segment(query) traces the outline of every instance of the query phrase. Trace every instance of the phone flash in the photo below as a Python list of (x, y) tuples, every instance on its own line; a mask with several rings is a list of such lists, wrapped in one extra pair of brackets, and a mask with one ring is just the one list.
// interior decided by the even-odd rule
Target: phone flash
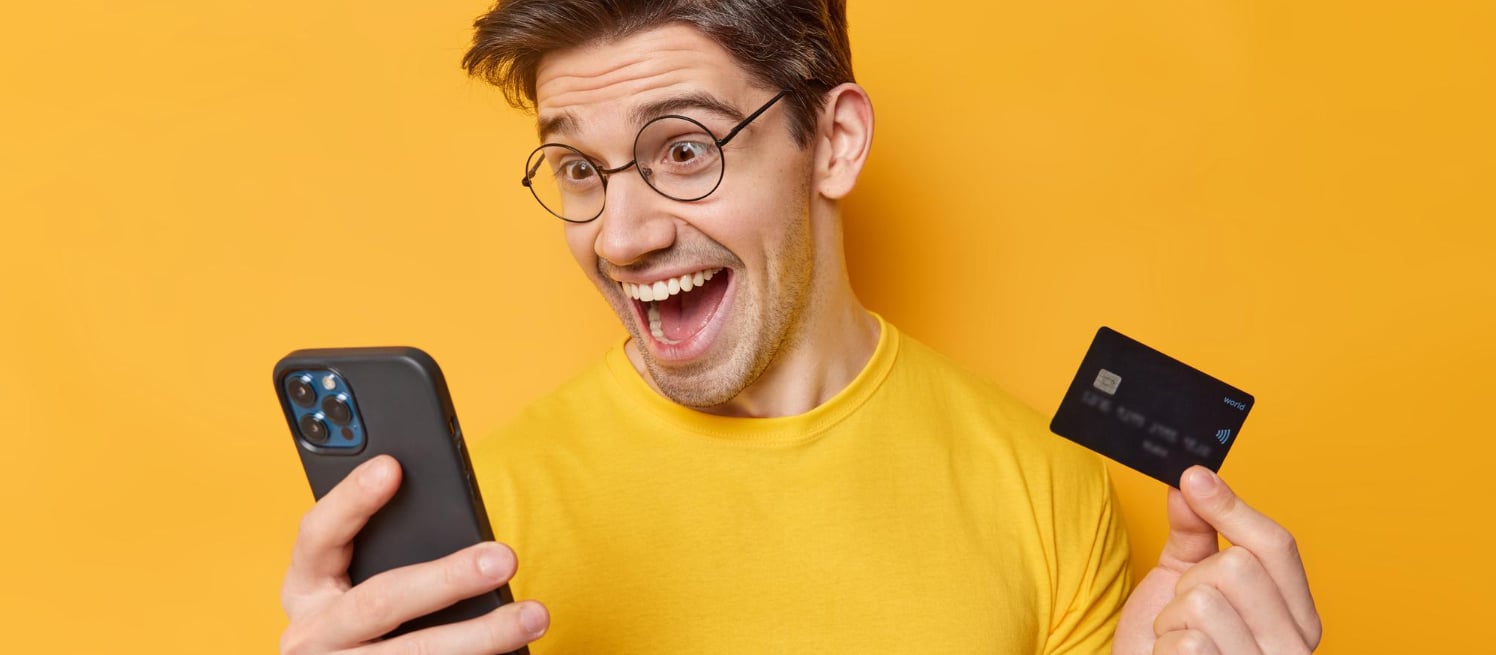
[(322, 380), (322, 385), (325, 390), (331, 391), (336, 389), (337, 383), (335, 376), (331, 374), (325, 375)]

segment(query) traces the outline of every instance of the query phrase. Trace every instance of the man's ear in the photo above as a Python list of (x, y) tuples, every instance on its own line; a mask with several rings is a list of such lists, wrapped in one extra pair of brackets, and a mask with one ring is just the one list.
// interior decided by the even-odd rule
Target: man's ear
[(873, 111), (870, 99), (862, 87), (854, 83), (844, 83), (830, 90), (827, 94), (818, 123), (815, 160), (816, 192), (830, 199), (841, 199), (852, 190), (867, 158), (872, 143), (873, 127)]

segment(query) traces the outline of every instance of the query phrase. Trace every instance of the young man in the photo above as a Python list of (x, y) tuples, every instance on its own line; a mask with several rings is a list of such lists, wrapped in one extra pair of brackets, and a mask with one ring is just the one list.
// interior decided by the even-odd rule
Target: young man
[[(474, 458), (497, 535), (515, 548), (484, 543), (435, 562), (392, 571), (351, 589), (344, 575), (354, 533), (398, 488), (398, 466), (374, 459), (317, 504), (304, 519), (282, 596), (290, 621), (282, 652), (503, 653), (536, 639), (534, 653), (802, 652), (1301, 653), (1317, 645), (1321, 627), (1289, 533), (1242, 503), (1210, 471), (1191, 469), (1168, 501), (1172, 535), (1157, 568), (1132, 590), (1125, 537), (1100, 458), (1046, 432), (1043, 418), (903, 335), (857, 302), (844, 269), (839, 201), (853, 188), (871, 143), (873, 123), (869, 97), (853, 82), (843, 6), (839, 0), (612, 0), (511, 0), (482, 17), (466, 65), (536, 111), (542, 145), (529, 157), (525, 182), (546, 211), (565, 221), (568, 247), (630, 334), (593, 368), (528, 409), (499, 436), (481, 444)], [(371, 642), (403, 621), (511, 579), (520, 601), (475, 620)], [(1217, 553), (1217, 530), (1238, 546)]]

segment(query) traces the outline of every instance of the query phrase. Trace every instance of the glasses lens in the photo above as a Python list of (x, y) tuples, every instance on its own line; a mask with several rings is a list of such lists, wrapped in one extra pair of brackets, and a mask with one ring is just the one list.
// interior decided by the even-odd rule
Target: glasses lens
[(538, 201), (551, 213), (568, 221), (583, 222), (593, 219), (600, 213), (604, 197), (602, 179), (594, 164), (579, 152), (567, 146), (550, 145), (541, 147), (532, 153), (526, 165), (526, 173), (530, 189)]
[(638, 135), (634, 153), (639, 171), (650, 186), (660, 193), (675, 200), (690, 201), (703, 198), (715, 190), (723, 176), (723, 156), (714, 136), (701, 124), (679, 117), (662, 117), (647, 124)]

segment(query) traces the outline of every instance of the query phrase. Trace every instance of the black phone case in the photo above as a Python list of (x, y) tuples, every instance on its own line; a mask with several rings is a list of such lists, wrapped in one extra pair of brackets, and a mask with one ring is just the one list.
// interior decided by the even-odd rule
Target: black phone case
[[(314, 496), (320, 499), (360, 464), (380, 454), (390, 454), (402, 465), (402, 485), (388, 504), (375, 514), (355, 539), (349, 577), (355, 585), (382, 571), (433, 560), (493, 537), (444, 378), (434, 359), (419, 349), (406, 347), (295, 350), (278, 362), (273, 373), (276, 392)], [(293, 370), (330, 369), (345, 379), (364, 424), (365, 444), (360, 451), (349, 455), (310, 447), (301, 439), (285, 391), (285, 379)], [(507, 585), (496, 590), (458, 603), (435, 613), (408, 621), (386, 636), (393, 636), (421, 628), (474, 618), (513, 600)]]

